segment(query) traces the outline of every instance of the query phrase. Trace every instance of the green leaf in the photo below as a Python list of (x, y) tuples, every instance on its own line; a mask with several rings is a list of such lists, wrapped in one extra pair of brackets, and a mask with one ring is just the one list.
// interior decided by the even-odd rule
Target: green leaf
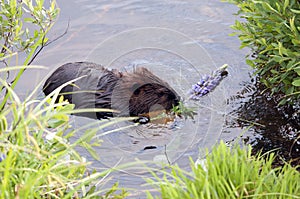
[(288, 99), (284, 98), (281, 100), (280, 101), (278, 104), (278, 105), (282, 105), (286, 104), (287, 100)]
[(294, 67), (294, 71), (298, 74), (299, 77), (300, 75), (300, 66), (299, 66), (295, 68)]
[(6, 118), (6, 116), (5, 118), (2, 114), (0, 118), (0, 135), (2, 131), (3, 132), (7, 130), (8, 124)]
[(289, 0), (285, 0), (284, 3), (283, 10), (284, 14), (289, 4)]
[(31, 23), (35, 20), (32, 18), (24, 18), (25, 23), (26, 22), (30, 22)]
[(94, 159), (99, 160), (99, 156), (93, 147), (91, 147), (91, 145), (86, 142), (82, 142), (80, 145), (84, 147), (90, 154)]
[(295, 88), (294, 86), (290, 86), (290, 88), (285, 92), (288, 94), (292, 94), (294, 92)]
[(277, 10), (273, 8), (270, 4), (266, 2), (261, 1), (256, 3), (261, 3), (261, 4), (265, 10), (268, 10), (273, 12), (279, 14)]
[(297, 87), (299, 87), (300, 85), (300, 78), (298, 78), (292, 82), (292, 86), (293, 85)]
[(280, 73), (276, 70), (272, 69), (271, 72), (271, 73), (275, 74), (279, 74)]
[(52, 128), (56, 128), (65, 123), (65, 121), (57, 119), (52, 119), (48, 121), (48, 125)]
[(246, 59), (246, 63), (250, 66), (254, 68), (255, 68), (256, 65), (255, 64), (253, 61), (254, 60)]
[(298, 33), (297, 29), (295, 25), (295, 16), (293, 16), (290, 20), (290, 27), (293, 32), (297, 34)]
[(290, 9), (293, 13), (300, 14), (300, 10), (294, 9)]

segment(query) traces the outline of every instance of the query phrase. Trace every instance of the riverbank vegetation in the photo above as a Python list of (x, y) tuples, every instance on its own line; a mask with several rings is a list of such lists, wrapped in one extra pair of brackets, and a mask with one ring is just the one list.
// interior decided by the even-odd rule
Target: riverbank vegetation
[[(300, 198), (300, 173), (294, 168), (287, 164), (283, 167), (273, 168), (272, 163), (274, 159), (274, 153), (251, 155), (251, 145), (246, 148), (241, 148), (238, 144), (230, 148), (222, 142), (212, 150), (207, 156), (204, 162), (196, 164), (191, 160), (191, 168), (192, 172), (183, 171), (179, 166), (170, 166), (168, 170), (153, 172), (153, 175), (157, 178), (154, 180), (148, 180), (149, 183), (160, 188), (161, 197), (165, 199), (172, 198), (201, 198), (205, 199), (210, 198), (274, 198), (278, 199), (295, 198)], [(165, 175), (162, 179), (157, 175), (162, 173)], [(156, 198), (148, 192), (148, 198)]]
[[(104, 178), (111, 170), (107, 169), (101, 172), (88, 169), (89, 163), (76, 151), (75, 147), (85, 147), (94, 157), (93, 147), (99, 145), (100, 140), (92, 139), (95, 134), (95, 129), (90, 129), (74, 143), (69, 143), (69, 138), (75, 134), (76, 130), (70, 129), (69, 118), (68, 114), (74, 113), (73, 105), (66, 102), (61, 99), (59, 103), (55, 104), (60, 88), (56, 90), (42, 100), (35, 99), (35, 95), (38, 91), (38, 87), (22, 101), (14, 91), (14, 89), (24, 71), (33, 68), (44, 68), (30, 65), (43, 48), (52, 42), (46, 36), (54, 23), (59, 11), (54, 1), (50, 2), (26, 0), (21, 1), (13, 0), (0, 0), (0, 34), (1, 48), (0, 59), (1, 63), (0, 76), (1, 101), (0, 110), (0, 198), (80, 198), (85, 197), (90, 198), (99, 196), (108, 197), (123, 198), (127, 195), (125, 191), (120, 191), (116, 195), (117, 184), (109, 189), (95, 190), (95, 184), (100, 185)], [(26, 57), (21, 61), (19, 57)]]
[[(82, 147), (93, 153), (92, 149), (100, 144), (100, 140), (92, 139), (95, 135), (96, 131), (92, 129), (85, 131), (84, 135), (74, 142), (70, 144), (69, 139), (76, 134), (76, 130), (70, 129), (69, 118), (68, 114), (73, 113), (73, 105), (61, 100), (60, 103), (55, 104), (51, 97), (58, 95), (59, 90), (42, 100), (37, 100), (28, 98), (22, 102), (18, 98), (17, 94), (7, 87), (9, 95), (9, 104), (0, 112), (0, 148), (1, 152), (0, 171), (0, 198), (75, 198), (90, 197), (100, 195), (113, 197), (117, 189), (117, 185), (107, 190), (96, 190), (95, 186), (100, 184), (105, 177), (111, 170), (107, 169), (102, 172), (95, 171), (89, 168), (90, 162), (86, 162), (85, 158), (80, 156), (75, 148)], [(119, 193), (120, 197), (125, 197), (126, 191)]]
[(231, 27), (237, 32), (233, 35), (237, 35), (241, 41), (241, 48), (248, 47), (252, 50), (252, 56), (248, 55), (247, 63), (255, 69), (259, 79), (273, 94), (276, 94), (276, 99), (280, 104), (291, 103), (297, 103), (300, 99), (300, 15), (300, 2), (297, 0), (266, 0), (262, 1), (242, 0), (225, 0), (228, 2), (236, 4), (240, 10), (236, 14), (241, 17), (241, 20), (236, 20), (235, 24)]

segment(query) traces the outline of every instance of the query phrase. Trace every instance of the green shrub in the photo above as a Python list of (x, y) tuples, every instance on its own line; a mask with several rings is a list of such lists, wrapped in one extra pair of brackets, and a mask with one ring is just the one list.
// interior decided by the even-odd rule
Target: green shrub
[(1, 155), (0, 166), (0, 198), (99, 198), (102, 194), (102, 198), (122, 198), (126, 196), (126, 191), (115, 193), (118, 189), (117, 184), (110, 189), (106, 190), (97, 190), (96, 186), (111, 170), (108, 169), (102, 172), (88, 170), (88, 166), (91, 162), (86, 162), (84, 158), (79, 155), (75, 148), (79, 146), (84, 147), (93, 154), (96, 154), (93, 150), (93, 146), (99, 146), (101, 140), (93, 139), (97, 131), (96, 127), (101, 128), (101, 121), (95, 121), (95, 126), (88, 124), (91, 128), (85, 131), (83, 136), (71, 144), (68, 139), (74, 135), (77, 130), (70, 129), (69, 118), (67, 114), (74, 112), (73, 105), (61, 100), (56, 105), (54, 99), (58, 96), (59, 90), (57, 90), (42, 100), (30, 99), (31, 95), (22, 103), (15, 92), (13, 92), (3, 80), (0, 81), (8, 88), (11, 104), (3, 109), (0, 113), (0, 151)]
[(241, 41), (241, 48), (246, 47), (250, 47), (253, 52), (252, 58), (247, 60), (248, 64), (256, 69), (261, 82), (262, 82), (274, 93), (284, 94), (283, 99), (280, 103), (284, 104), (289, 98), (294, 101), (300, 99), (300, 1), (296, 0), (266, 0), (262, 1), (244, 0), (225, 0), (235, 4), (240, 8), (237, 14), (241, 16), (242, 20), (236, 21), (232, 28), (238, 31), (237, 33)]
[[(61, 99), (59, 103), (54, 104), (59, 92), (63, 85), (44, 99), (40, 100), (34, 98), (39, 86), (22, 101), (14, 91), (15, 86), (25, 70), (31, 68), (44, 68), (36, 66), (29, 66), (36, 57), (49, 42), (46, 35), (54, 23), (58, 10), (54, 1), (45, 2), (50, 6), (46, 9), (43, 0), (0, 0), (0, 59), (1, 63), (0, 74), (0, 90), (1, 94), (0, 115), (0, 198), (116, 198), (123, 198), (127, 195), (125, 191), (118, 191), (117, 184), (105, 190), (98, 190), (96, 186), (100, 184), (111, 170), (100, 172), (88, 169), (89, 162), (79, 155), (75, 147), (85, 147), (95, 158), (96, 154), (92, 147), (99, 145), (100, 140), (94, 138), (98, 128), (102, 128), (101, 121), (95, 121), (94, 128), (92, 124), (88, 124), (91, 128), (85, 131), (83, 136), (70, 144), (69, 140), (78, 130), (70, 129), (68, 114), (79, 112), (83, 110), (73, 110), (73, 105), (69, 104)], [(13, 70), (18, 70), (17, 75), (9, 83), (8, 78)], [(25, 60), (17, 60), (20, 53), (25, 54)], [(16, 64), (22, 66), (12, 66)]]
[[(52, 27), (59, 12), (59, 10), (56, 6), (55, 1), (47, 1), (48, 7), (44, 6), (44, 0), (21, 0), (23, 1), (15, 0), (0, 0), (0, 59), (2, 68), (11, 66), (12, 65), (17, 65), (26, 66), (32, 63), (33, 61), (45, 46), (49, 44), (49, 40), (46, 35)], [(26, 67), (21, 67), (15, 77), (11, 77), (9, 70), (6, 70), (6, 75), (3, 71), (0, 78), (5, 79), (9, 77), (14, 79), (8, 83), (13, 90), (18, 82), (18, 80), (26, 69)], [(8, 96), (6, 94), (0, 104), (0, 110), (4, 107), (7, 101)], [(22, 54), (25, 54), (25, 59), (21, 61), (18, 57)], [(5, 90), (4, 85), (0, 85), (0, 91)]]
[[(198, 165), (191, 161), (192, 172), (185, 171), (177, 166), (170, 166), (171, 171), (162, 171), (164, 175), (163, 179), (159, 178), (157, 174), (153, 173), (156, 179), (148, 182), (160, 188), (162, 198), (166, 199), (171, 198), (175, 199), (178, 198), (201, 198), (206, 199), (213, 198), (272, 198), (276, 199), (280, 198), (284, 199), (291, 198), (300, 198), (300, 173), (294, 168), (287, 164), (282, 168), (272, 169), (272, 162), (274, 158), (274, 154), (270, 153), (267, 157), (260, 155), (256, 157), (251, 156), (251, 147), (248, 149), (241, 149), (240, 146), (236, 146), (232, 149), (228, 148), (222, 141), (207, 157), (204, 166)], [(152, 194), (148, 193), (148, 198), (153, 198)]]

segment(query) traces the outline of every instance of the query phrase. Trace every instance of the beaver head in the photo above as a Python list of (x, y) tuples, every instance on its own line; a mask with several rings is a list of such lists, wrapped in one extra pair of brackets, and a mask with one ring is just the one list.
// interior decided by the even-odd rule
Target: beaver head
[(139, 67), (131, 73), (129, 72), (124, 73), (115, 86), (112, 95), (112, 108), (121, 111), (120, 115), (123, 116), (127, 115), (132, 116), (139, 116), (145, 114), (147, 114), (152, 111), (168, 111), (179, 104), (180, 98), (178, 94), (170, 87), (168, 83), (162, 80), (156, 76), (144, 67)]
[(129, 103), (129, 110), (130, 116), (136, 116), (142, 114), (148, 113), (152, 111), (165, 110), (169, 110), (173, 108), (171, 107), (178, 105), (179, 101), (179, 97), (170, 89), (169, 88), (159, 84), (155, 83), (147, 83), (135, 89), (130, 98)]

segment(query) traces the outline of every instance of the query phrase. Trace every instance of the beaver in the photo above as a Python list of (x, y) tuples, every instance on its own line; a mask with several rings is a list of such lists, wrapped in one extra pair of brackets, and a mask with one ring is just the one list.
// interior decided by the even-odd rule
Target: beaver
[(148, 117), (150, 112), (155, 111), (169, 111), (175, 106), (179, 104), (180, 98), (174, 89), (172, 89), (168, 83), (156, 76), (144, 67), (139, 67), (130, 72), (121, 72), (115, 69), (111, 70), (107, 69), (101, 65), (89, 62), (76, 62), (64, 64), (54, 71), (46, 81), (43, 87), (44, 94), (47, 95), (60, 86), (74, 79), (82, 77), (73, 83), (67, 85), (61, 89), (60, 94), (71, 103), (75, 104), (75, 108), (99, 108), (112, 109), (118, 111), (115, 113), (108, 111), (93, 113), (88, 113), (80, 114), (83, 116), (101, 119), (116, 116), (124, 117), (129, 116)]

